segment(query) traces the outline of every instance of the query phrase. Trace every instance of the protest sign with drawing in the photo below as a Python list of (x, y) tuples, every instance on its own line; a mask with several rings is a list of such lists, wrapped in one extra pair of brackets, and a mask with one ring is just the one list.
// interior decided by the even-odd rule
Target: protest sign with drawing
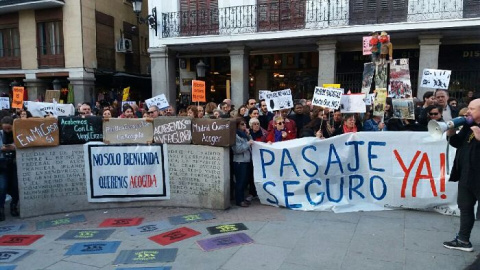
[(164, 109), (170, 106), (165, 96), (165, 94), (161, 94), (152, 98), (145, 100), (147, 107), (149, 107), (153, 105), (157, 106), (158, 109)]
[(360, 94), (351, 94), (343, 95), (341, 96), (340, 105), (340, 109), (342, 113), (365, 113), (366, 111), (366, 106), (364, 100), (365, 95), (362, 93), (358, 93)]
[(409, 58), (403, 58), (401, 59), (394, 59), (390, 66), (390, 86), (388, 96), (395, 98), (412, 98), (412, 90), (410, 78), (409, 63)]
[(268, 111), (275, 111), (283, 109), (288, 109), (293, 107), (293, 101), (290, 89), (286, 89), (278, 91), (267, 93), (266, 92), (265, 99), (267, 106)]
[(2, 110), (6, 109), (10, 109), (10, 102), (9, 97), (0, 97), (0, 109)]
[(325, 88), (323, 87), (316, 87), (314, 91), (314, 95), (312, 101), (312, 105), (317, 106), (325, 107), (333, 109), (337, 109), (340, 107), (340, 103), (341, 97), (344, 93), (344, 89)]
[(441, 89), (448, 89), (450, 80), (451, 72), (450, 70), (427, 69), (424, 69), (423, 72), (420, 87), (428, 88)]

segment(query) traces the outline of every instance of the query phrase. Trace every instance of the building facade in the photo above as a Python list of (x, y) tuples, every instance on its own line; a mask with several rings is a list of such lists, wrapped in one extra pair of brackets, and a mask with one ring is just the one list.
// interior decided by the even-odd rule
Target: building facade
[(137, 95), (140, 100), (151, 96), (150, 61), (148, 54), (148, 26), (138, 23), (130, 0), (112, 0), (106, 1), (84, 0), (0, 0), (0, 92), (10, 92), (12, 86), (24, 86), (27, 91), (29, 100), (42, 100), (47, 89), (62, 90), (61, 100), (65, 102), (68, 91), (74, 91), (75, 103), (97, 101), (99, 95), (115, 98), (122, 87), (131, 86), (131, 92)]
[(476, 0), (252, 0), (233, 1), (229, 0), (187, 0), (171, 1), (149, 0), (149, 6), (157, 9), (159, 30), (156, 36), (150, 31), (150, 55), (152, 63), (152, 82), (153, 96), (164, 92), (172, 105), (178, 97), (189, 97), (191, 80), (197, 78), (196, 66), (201, 59), (207, 66), (207, 75), (203, 79), (207, 84), (207, 99), (218, 102), (225, 98), (231, 98), (235, 105), (243, 104), (249, 96), (258, 97), (258, 90), (275, 90), (291, 88), (294, 98), (311, 98), (314, 87), (326, 83), (339, 83), (344, 88), (358, 93), (361, 88), (363, 66), (370, 58), (362, 54), (362, 37), (373, 31), (387, 31), (393, 44), (393, 58), (409, 58), (412, 85), (415, 95), (421, 97), (427, 89), (416, 89), (423, 69), (428, 68), (452, 70), (450, 90), (458, 96), (469, 90), (480, 91), (480, 2)]

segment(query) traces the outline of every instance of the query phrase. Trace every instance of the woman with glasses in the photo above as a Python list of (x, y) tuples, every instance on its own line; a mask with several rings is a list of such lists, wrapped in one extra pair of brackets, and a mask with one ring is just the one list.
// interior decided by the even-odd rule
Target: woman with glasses
[(237, 121), (236, 140), (235, 144), (232, 148), (233, 156), (233, 165), (235, 180), (235, 201), (237, 206), (244, 207), (248, 207), (250, 203), (245, 200), (245, 190), (247, 182), (249, 165), (251, 161), (251, 146), (254, 142), (251, 137), (246, 127), (246, 123), (243, 117), (239, 117)]
[(443, 111), (442, 107), (441, 106), (433, 105), (432, 106), (428, 106), (426, 109), (427, 115), (429, 120), (434, 120), (438, 122), (444, 122), (442, 113)]
[(276, 142), (289, 140), (295, 138), (296, 134), (285, 127), (285, 120), (282, 116), (277, 116), (273, 118), (274, 127), (269, 133), (267, 136), (267, 142), (271, 144), (271, 143)]

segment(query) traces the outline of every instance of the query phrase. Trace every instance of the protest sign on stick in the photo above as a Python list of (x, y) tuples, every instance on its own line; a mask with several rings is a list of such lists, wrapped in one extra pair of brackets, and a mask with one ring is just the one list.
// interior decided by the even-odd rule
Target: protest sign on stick
[(196, 80), (192, 80), (192, 102), (206, 102), (206, 86), (204, 81)]
[(449, 70), (428, 69), (424, 69), (422, 75), (422, 77), (420, 87), (428, 88), (441, 89), (448, 89), (451, 75), (451, 71)]
[(24, 89), (24, 87), (13, 87), (13, 99), (11, 108), (15, 108), (22, 109), (23, 107)]
[(314, 91), (314, 95), (312, 100), (312, 104), (315, 106), (328, 107), (326, 108), (337, 109), (341, 106), (340, 105), (341, 97), (345, 91), (342, 89), (327, 88), (321, 87), (316, 87)]
[(145, 100), (147, 107), (149, 107), (153, 105), (157, 106), (158, 109), (163, 109), (169, 107), (169, 104), (166, 98), (165, 94), (161, 94), (152, 98)]
[(9, 97), (0, 97), (0, 109), (2, 110), (6, 109), (10, 109), (10, 102)]
[(373, 115), (376, 116), (381, 116), (383, 117), (385, 112), (385, 108), (387, 96), (387, 89), (383, 88), (380, 88), (375, 90), (375, 97), (373, 107)]
[(395, 98), (412, 98), (412, 90), (410, 78), (409, 63), (409, 58), (404, 58), (402, 59), (394, 59), (390, 67), (390, 86), (388, 96)]
[(340, 109), (342, 113), (365, 113), (366, 109), (366, 107), (364, 99), (365, 95), (361, 93), (359, 94), (352, 94), (342, 95), (341, 98), (340, 105)]
[(278, 91), (267, 93), (266, 92), (265, 99), (267, 106), (268, 111), (275, 111), (283, 109), (288, 109), (293, 107), (293, 101), (290, 89), (286, 89)]

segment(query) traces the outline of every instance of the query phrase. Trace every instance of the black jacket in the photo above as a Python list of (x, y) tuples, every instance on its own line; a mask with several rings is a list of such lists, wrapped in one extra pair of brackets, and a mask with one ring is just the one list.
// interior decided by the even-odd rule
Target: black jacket
[(480, 141), (476, 140), (471, 129), (471, 125), (464, 125), (458, 134), (451, 136), (449, 142), (451, 146), (457, 148), (456, 154), (449, 181), (457, 182), (458, 180), (460, 185), (463, 185), (473, 189), (480, 190)]

